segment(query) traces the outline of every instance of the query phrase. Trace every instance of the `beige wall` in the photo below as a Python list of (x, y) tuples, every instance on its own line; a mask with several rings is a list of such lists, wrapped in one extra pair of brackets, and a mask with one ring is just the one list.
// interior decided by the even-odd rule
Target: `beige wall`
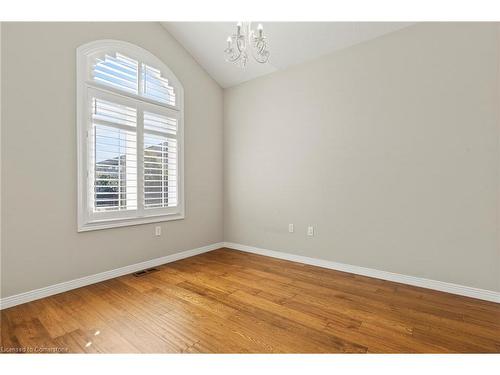
[[(496, 24), (420, 24), (302, 65), (255, 80), (225, 91), (224, 148), (224, 236), (226, 241), (487, 289), (500, 291), (499, 200), (499, 32)], [(306, 237), (306, 227), (309, 223), (317, 228), (315, 237)], [(288, 223), (295, 223), (295, 234), (288, 233)]]
[[(57, 283), (221, 241), (223, 233), (222, 210), (222, 90), (200, 67), (193, 59), (158, 23), (4, 23), (2, 35), (2, 232), (2, 297), (8, 296)], [(75, 56), (77, 46), (91, 41), (104, 38), (118, 39), (136, 44), (152, 52), (167, 64), (183, 84), (185, 91), (185, 175), (186, 219), (162, 224), (163, 237), (154, 237), (154, 224), (77, 233), (76, 137)]]

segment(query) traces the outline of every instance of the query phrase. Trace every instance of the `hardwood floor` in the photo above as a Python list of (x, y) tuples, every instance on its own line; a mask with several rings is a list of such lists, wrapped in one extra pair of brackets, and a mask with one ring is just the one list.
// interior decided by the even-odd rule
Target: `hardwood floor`
[(397, 353), (500, 352), (500, 304), (493, 303), (410, 286), (227, 249), (214, 251), (158, 267), (159, 271), (140, 277), (128, 275), (7, 309), (1, 312), (1, 345), (3, 353), (23, 350), (47, 352), (134, 352), (157, 353), (161, 352), (212, 353), (366, 353)]

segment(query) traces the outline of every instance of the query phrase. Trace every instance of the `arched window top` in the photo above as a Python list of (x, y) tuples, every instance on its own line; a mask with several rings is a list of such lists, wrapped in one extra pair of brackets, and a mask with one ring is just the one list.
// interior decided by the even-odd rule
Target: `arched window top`
[(175, 76), (165, 64), (149, 52), (130, 43), (113, 40), (98, 40), (77, 48), (77, 123), (78, 145), (78, 224), (81, 231), (180, 219), (184, 219), (184, 153), (183, 88)]
[(148, 51), (142, 48), (126, 42), (114, 40), (99, 40), (82, 45), (77, 49), (79, 72), (83, 73), (85, 81), (90, 85), (104, 88), (158, 104), (164, 105), (178, 110), (182, 109), (183, 93), (183, 87), (170, 69), (159, 59)]

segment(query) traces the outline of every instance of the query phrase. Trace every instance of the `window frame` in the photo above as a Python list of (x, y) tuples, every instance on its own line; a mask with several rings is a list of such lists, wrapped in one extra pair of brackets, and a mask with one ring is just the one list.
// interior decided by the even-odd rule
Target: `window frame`
[[(78, 232), (183, 219), (185, 218), (184, 186), (184, 100), (183, 87), (171, 70), (160, 60), (148, 51), (131, 43), (115, 40), (97, 40), (78, 47), (76, 52), (77, 62), (77, 87), (76, 91), (77, 103), (77, 148), (78, 210)], [(164, 208), (144, 209), (143, 194), (144, 187), (137, 183), (137, 209), (120, 211), (100, 215), (94, 213), (89, 199), (90, 189), (93, 185), (90, 180), (89, 149), (91, 142), (89, 136), (92, 128), (91, 105), (92, 92), (98, 92), (98, 96), (105, 98), (115, 98), (120, 104), (132, 102), (137, 110), (136, 140), (137, 144), (137, 152), (140, 157), (137, 161), (137, 175), (141, 174), (144, 165), (138, 161), (143, 159), (143, 142), (144, 128), (143, 115), (144, 111), (168, 115), (174, 112), (177, 120), (177, 206)], [(91, 67), (96, 55), (118, 52), (127, 56), (147, 65), (160, 70), (174, 89), (176, 100), (176, 106), (160, 102), (115, 88), (92, 80)], [(140, 78), (141, 67), (138, 72)]]

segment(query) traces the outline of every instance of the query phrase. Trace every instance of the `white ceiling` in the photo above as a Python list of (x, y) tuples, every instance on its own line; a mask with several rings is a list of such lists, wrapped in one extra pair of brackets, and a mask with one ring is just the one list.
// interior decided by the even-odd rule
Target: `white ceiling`
[[(411, 23), (393, 22), (262, 22), (270, 47), (270, 58), (268, 64), (258, 64), (250, 58), (244, 70), (237, 65), (226, 62), (224, 58), (224, 52), (227, 37), (235, 32), (235, 23), (223, 22), (163, 22), (162, 24), (189, 52), (206, 71), (224, 88), (230, 87), (245, 81), (310, 60), (353, 45), (366, 41), (411, 25)], [(251, 24), (256, 27), (257, 21)]]

